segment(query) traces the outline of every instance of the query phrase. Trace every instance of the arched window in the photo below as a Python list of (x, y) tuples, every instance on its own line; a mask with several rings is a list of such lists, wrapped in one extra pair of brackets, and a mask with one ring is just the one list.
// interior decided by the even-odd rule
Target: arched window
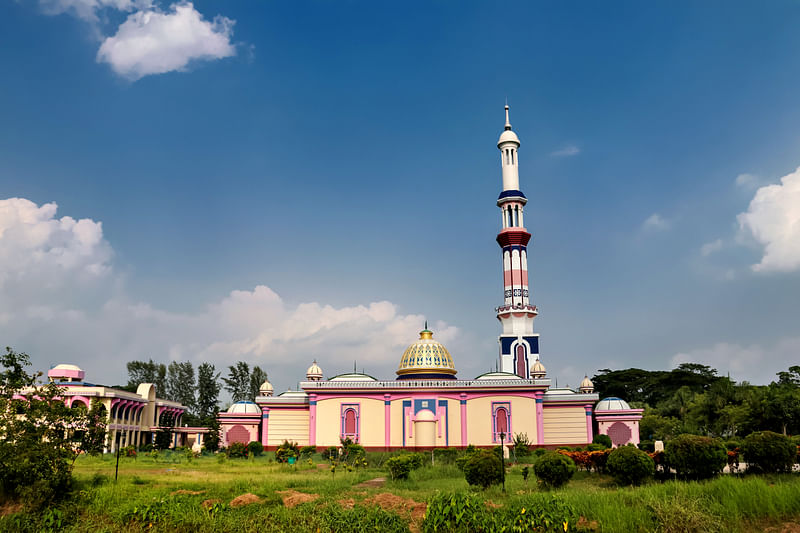
[(493, 418), (492, 422), (493, 432), (493, 442), (501, 442), (500, 433), (505, 433), (504, 441), (509, 441), (511, 429), (510, 410), (510, 403), (506, 402), (492, 402)]
[(341, 433), (343, 437), (348, 437), (358, 442), (359, 434), (359, 406), (351, 404), (352, 405), (342, 405), (341, 420)]
[(527, 378), (527, 372), (528, 368), (526, 355), (525, 353), (526, 351), (524, 345), (518, 343), (516, 351), (516, 373), (519, 377), (523, 378)]

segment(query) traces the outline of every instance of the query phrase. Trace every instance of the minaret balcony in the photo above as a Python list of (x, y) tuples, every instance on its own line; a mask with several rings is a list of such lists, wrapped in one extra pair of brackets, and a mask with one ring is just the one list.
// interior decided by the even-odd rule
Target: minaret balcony
[(503, 316), (507, 316), (513, 313), (525, 313), (534, 316), (538, 315), (538, 310), (537, 306), (533, 305), (519, 304), (514, 304), (512, 305), (508, 305), (500, 306), (495, 309), (498, 317)]
[(496, 239), (499, 245), (504, 248), (508, 246), (526, 246), (530, 240), (531, 236), (524, 228), (518, 227), (510, 227), (504, 229), (498, 234)]

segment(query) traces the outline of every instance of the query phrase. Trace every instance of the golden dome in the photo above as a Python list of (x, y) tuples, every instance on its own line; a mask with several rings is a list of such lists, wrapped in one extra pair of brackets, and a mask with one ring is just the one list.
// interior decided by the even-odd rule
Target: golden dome
[(420, 338), (406, 349), (402, 357), (397, 373), (398, 379), (421, 378), (431, 378), (436, 377), (452, 379), (457, 372), (451, 356), (445, 347), (433, 338), (433, 332), (429, 330), (427, 328), (420, 332)]

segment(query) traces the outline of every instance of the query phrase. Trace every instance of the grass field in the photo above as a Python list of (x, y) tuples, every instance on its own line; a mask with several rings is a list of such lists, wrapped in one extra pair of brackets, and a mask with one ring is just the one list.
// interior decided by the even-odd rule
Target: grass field
[[(183, 454), (164, 454), (157, 458), (121, 458), (118, 482), (114, 482), (114, 457), (80, 457), (75, 466), (76, 494), (58, 507), (32, 512), (7, 510), (0, 522), (1, 531), (195, 531), (199, 532), (374, 531), (421, 531), (426, 500), (439, 491), (470, 491), (461, 471), (449, 464), (415, 470), (410, 480), (360, 485), (379, 477), (387, 477), (386, 471), (376, 466), (345, 472), (340, 465), (334, 476), (318, 456), (311, 466), (305, 462), (295, 466), (274, 463), (272, 454), (250, 459), (227, 459), (210, 457), (188, 460)], [(707, 482), (654, 482), (639, 488), (618, 488), (605, 476), (579, 472), (566, 488), (550, 492), (540, 490), (533, 476), (525, 483), (519, 465), (511, 467), (507, 476), (506, 493), (498, 486), (479, 494), (494, 506), (527, 505), (556, 495), (577, 509), (584, 529), (604, 532), (697, 531), (761, 531), (773, 527), (796, 527), (800, 521), (800, 475), (723, 477)], [(232, 500), (244, 494), (256, 495), (258, 503), (236, 507)]]

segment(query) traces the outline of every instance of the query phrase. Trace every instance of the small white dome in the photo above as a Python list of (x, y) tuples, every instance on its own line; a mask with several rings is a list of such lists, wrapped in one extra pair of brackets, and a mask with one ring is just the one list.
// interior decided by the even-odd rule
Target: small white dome
[(306, 376), (308, 380), (315, 381), (323, 379), (323, 372), (320, 366), (318, 365), (316, 360), (314, 360), (311, 366), (307, 370)]
[(558, 395), (571, 394), (575, 394), (575, 391), (569, 388), (551, 388), (544, 394), (547, 395)]
[(260, 385), (259, 390), (260, 395), (265, 396), (270, 396), (272, 395), (274, 391), (273, 387), (267, 378), (265, 381)]
[(585, 389), (594, 389), (593, 382), (587, 377), (589, 376), (585, 376), (581, 383), (579, 388), (582, 390)]
[(626, 410), (630, 409), (629, 404), (625, 401), (619, 398), (615, 397), (608, 397), (598, 402), (595, 407), (595, 412), (602, 411), (607, 411)]
[(350, 382), (357, 381), (355, 382), (372, 381), (379, 381), (372, 376), (366, 374), (358, 373), (345, 373), (347, 374), (342, 374), (329, 379), (329, 381), (344, 382)]
[(416, 413), (416, 421), (435, 421), (436, 417), (434, 413), (427, 409), (423, 409)]
[(521, 380), (522, 378), (515, 374), (510, 373), (506, 372), (490, 372), (483, 374), (476, 377), (475, 380), (495, 380), (500, 379), (517, 380)]
[(546, 375), (546, 369), (538, 358), (531, 367), (530, 372), (531, 376), (535, 378), (538, 377), (542, 377)]
[(254, 402), (246, 401), (240, 401), (235, 403), (228, 408), (227, 413), (232, 414), (261, 414), (261, 409)]
[(517, 136), (514, 131), (508, 129), (503, 131), (499, 138), (498, 142), (498, 146), (499, 146), (507, 142), (512, 142), (519, 146), (520, 142)]
[(76, 365), (72, 364), (59, 364), (54, 367), (53, 366), (53, 370), (65, 370), (82, 371), (82, 369)]

